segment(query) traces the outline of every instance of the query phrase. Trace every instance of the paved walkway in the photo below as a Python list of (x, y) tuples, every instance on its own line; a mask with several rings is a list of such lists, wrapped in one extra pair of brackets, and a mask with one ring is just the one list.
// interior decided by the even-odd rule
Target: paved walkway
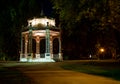
[(120, 81), (118, 81), (108, 78), (97, 76), (81, 73), (67, 70), (65, 70), (60, 67), (60, 63), (21, 63), (23, 64), (17, 63), (16, 66), (13, 62), (13, 65), (3, 65), (9, 67), (14, 65), (16, 67), (14, 68), (22, 72), (23, 73), (25, 73), (23, 74), (31, 79), (31, 84), (33, 84), (34, 81), (34, 84), (120, 84)]

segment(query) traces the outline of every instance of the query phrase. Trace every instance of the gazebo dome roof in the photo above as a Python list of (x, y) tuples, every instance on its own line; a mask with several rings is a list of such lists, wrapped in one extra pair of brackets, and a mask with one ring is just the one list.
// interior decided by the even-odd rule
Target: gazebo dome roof
[[(29, 34), (30, 28), (32, 29), (33, 36), (38, 36), (45, 37), (46, 33), (47, 24), (48, 26), (50, 27), (48, 27), (50, 30), (50, 35), (53, 36), (59, 36), (60, 32), (60, 28), (56, 27), (55, 24), (55, 19), (51, 18), (43, 17), (39, 18), (35, 18), (28, 20), (28, 26), (26, 27), (24, 27), (22, 34), (24, 35)], [(48, 24), (46, 23), (50, 23)]]
[(28, 21), (28, 26), (32, 25), (32, 27), (45, 27), (47, 24), (48, 21), (49, 25), (49, 26), (54, 27), (55, 25), (55, 19), (51, 18), (53, 19), (50, 19), (46, 17), (44, 18), (36, 18), (29, 20)]

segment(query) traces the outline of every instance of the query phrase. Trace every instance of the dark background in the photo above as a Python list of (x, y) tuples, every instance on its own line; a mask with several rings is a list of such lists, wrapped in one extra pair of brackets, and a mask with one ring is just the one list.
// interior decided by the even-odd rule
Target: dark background
[(44, 16), (51, 18), (51, 17), (56, 19), (56, 26), (60, 26), (62, 30), (62, 50), (64, 59), (81, 59), (88, 58), (90, 54), (95, 57), (99, 55), (100, 57), (104, 56), (99, 52), (99, 48), (103, 47), (104, 49), (105, 47), (104, 59), (109, 59), (114, 58), (114, 53), (116, 57), (119, 56), (120, 48), (120, 27), (119, 23), (120, 17), (120, 4), (119, 0), (111, 1), (113, 0), (99, 0), (101, 1), (93, 0), (85, 0), (87, 1), (81, 0), (69, 0), (18, 0), (10, 0), (4, 1), (6, 0), (0, 0), (0, 57), (1, 61), (4, 58), (8, 60), (17, 60), (19, 59), (20, 45), (20, 38), (22, 27), (23, 26), (27, 26), (27, 20), (36, 17), (41, 17), (41, 13), (43, 12)]

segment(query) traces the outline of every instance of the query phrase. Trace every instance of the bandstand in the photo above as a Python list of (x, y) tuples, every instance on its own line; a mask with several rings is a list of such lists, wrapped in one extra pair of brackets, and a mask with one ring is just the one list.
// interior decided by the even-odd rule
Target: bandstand
[(29, 20), (28, 21), (28, 25), (27, 27), (23, 27), (24, 30), (22, 30), (21, 35), (21, 49), (20, 58), (20, 62), (49, 62), (62, 61), (61, 44), (61, 35), (60, 28), (55, 26), (55, 21), (54, 19), (50, 19), (45, 17), (46, 18), (36, 18)]

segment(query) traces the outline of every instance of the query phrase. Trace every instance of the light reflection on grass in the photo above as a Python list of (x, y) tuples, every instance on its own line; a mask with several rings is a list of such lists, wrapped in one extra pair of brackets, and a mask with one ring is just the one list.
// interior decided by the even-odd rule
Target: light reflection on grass
[(61, 66), (64, 68), (64, 69), (76, 71), (89, 74), (103, 76), (112, 78), (120, 81), (120, 65), (119, 67), (120, 64), (116, 63), (106, 63), (92, 62), (87, 62), (85, 63), (81, 63), (69, 64)]

